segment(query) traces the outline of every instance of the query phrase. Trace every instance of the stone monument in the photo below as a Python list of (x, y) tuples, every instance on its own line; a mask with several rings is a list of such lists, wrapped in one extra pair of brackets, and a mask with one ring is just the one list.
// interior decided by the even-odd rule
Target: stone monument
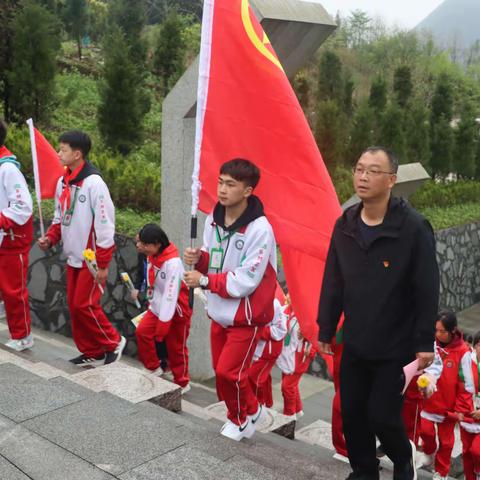
[[(187, 70), (164, 100), (163, 107), (162, 134), (162, 189), (161, 200), (162, 226), (181, 251), (189, 244), (190, 226), (191, 186), (191, 178), (193, 167), (197, 84), (198, 80), (198, 57)], [(289, 78), (293, 77), (337, 26), (321, 5), (302, 0), (251, 0), (251, 4), (279, 57)], [(189, 342), (190, 354), (190, 369), (192, 377), (200, 380), (212, 377), (209, 338), (210, 320), (206, 317), (202, 302), (197, 299), (196, 301)], [(205, 216), (201, 214), (199, 218), (198, 245), (202, 239)]]

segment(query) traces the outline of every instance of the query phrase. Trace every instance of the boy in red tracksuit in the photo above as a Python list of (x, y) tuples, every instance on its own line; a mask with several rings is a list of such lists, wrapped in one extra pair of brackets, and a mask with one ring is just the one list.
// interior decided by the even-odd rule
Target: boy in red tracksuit
[(185, 273), (185, 281), (190, 288), (202, 287), (206, 291), (208, 317), (212, 318), (211, 331), (212, 364), (215, 372), (218, 399), (225, 401), (228, 419), (220, 431), (222, 435), (238, 441), (244, 437), (252, 437), (263, 411), (252, 391), (248, 377), (248, 373), (256, 347), (263, 329), (274, 317), (273, 304), (276, 286), (276, 245), (272, 227), (265, 216), (261, 200), (252, 194), (260, 178), (260, 170), (248, 160), (234, 159), (222, 165), (217, 188), (218, 202), (213, 211), (206, 219), (202, 249), (186, 249), (184, 258), (186, 263), (195, 266), (196, 270)]
[(32, 200), (25, 179), (20, 171), (20, 165), (16, 158), (4, 145), (7, 133), (7, 125), (0, 120), (0, 291), (3, 295), (4, 306), (11, 339), (5, 344), (8, 347), (18, 351), (33, 347), (33, 338), (31, 334), (31, 324), (27, 285), (27, 276), (29, 261), (29, 252), (33, 237)]
[(290, 311), (289, 319), (287, 325), (287, 333), (281, 355), (277, 361), (277, 364), (282, 371), (282, 379), (281, 388), (284, 401), (284, 407), (283, 414), (294, 419), (303, 416), (303, 407), (300, 395), (299, 386), (302, 375), (307, 371), (311, 361), (315, 356), (316, 352), (315, 348), (304, 338), (300, 330), (298, 321), (293, 311)]
[(471, 396), (465, 410), (470, 412), (466, 415), (461, 415), (461, 422), (460, 422), (463, 451), (463, 459), (465, 480), (480, 480), (480, 365), (480, 330), (474, 334), (472, 343), (473, 349), (471, 354), (472, 366), (472, 380), (474, 388), (474, 392)]
[(287, 333), (287, 317), (277, 295), (274, 301), (275, 314), (273, 319), (263, 330), (254, 355), (252, 364), (249, 371), (249, 380), (253, 391), (259, 403), (269, 408), (273, 407), (273, 402), (271, 372), (278, 358), (282, 351), (284, 337)]
[[(101, 307), (100, 302), (102, 292), (100, 286), (105, 285), (108, 274), (108, 267), (115, 249), (114, 239), (115, 227), (114, 221), (115, 213), (109, 191), (99, 172), (86, 160), (91, 147), (91, 140), (85, 133), (78, 131), (70, 131), (61, 135), (59, 140), (60, 146), (59, 155), (62, 162), (67, 168), (63, 177), (58, 180), (55, 198), (55, 214), (51, 225), (45, 236), (38, 240), (39, 247), (46, 251), (61, 240), (63, 244), (63, 251), (67, 258), (67, 295), (73, 339), (81, 355), (70, 360), (76, 366), (93, 366), (112, 363), (120, 360), (126, 341), (111, 324)], [(86, 265), (83, 254), (87, 248), (95, 251), (98, 268), (95, 279)]]
[(157, 353), (155, 341), (166, 342), (169, 364), (176, 384), (182, 387), (182, 394), (189, 390), (188, 354), (187, 341), (189, 333), (192, 312), (188, 300), (188, 289), (182, 280), (184, 269), (176, 247), (171, 243), (163, 230), (157, 224), (147, 224), (139, 232), (137, 244), (137, 248), (147, 255), (147, 296), (149, 300), (149, 307), (137, 328), (136, 334), (139, 358), (147, 369), (160, 374), (163, 373)]
[[(465, 382), (465, 373), (471, 372), (471, 357), (470, 350), (463, 340), (462, 336), (457, 327), (457, 319), (454, 313), (449, 311), (441, 311), (438, 316), (436, 324), (436, 351), (442, 362), (435, 362), (423, 372), (430, 378), (432, 383), (436, 383), (436, 391), (425, 401), (421, 415), (421, 438), (423, 442), (423, 452), (418, 462), (418, 467), (431, 465), (434, 461), (434, 479), (439, 480), (447, 479), (450, 470), (451, 456), (455, 441), (454, 432), (455, 426), (458, 419), (456, 413), (466, 413), (464, 406), (473, 392), (467, 392), (473, 387)], [(438, 433), (438, 446), (437, 442), (436, 425)]]

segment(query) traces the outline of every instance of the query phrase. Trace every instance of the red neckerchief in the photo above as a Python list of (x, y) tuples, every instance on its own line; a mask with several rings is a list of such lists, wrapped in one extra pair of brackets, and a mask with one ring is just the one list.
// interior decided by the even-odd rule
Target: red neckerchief
[(61, 194), (59, 199), (62, 213), (66, 210), (70, 209), (71, 201), (70, 182), (76, 178), (84, 166), (86, 162), (81, 162), (83, 163), (72, 172), (69, 167), (67, 168), (63, 177), (64, 187)]
[(156, 255), (147, 257), (147, 260), (151, 267), (148, 269), (147, 288), (147, 297), (152, 298), (153, 294), (154, 286), (156, 278), (155, 267), (158, 269), (161, 268), (162, 264), (171, 258), (175, 258), (179, 257), (178, 249), (176, 247), (173, 243), (170, 243), (163, 251)]
[(4, 146), (0, 146), (0, 158), (8, 157), (14, 155)]

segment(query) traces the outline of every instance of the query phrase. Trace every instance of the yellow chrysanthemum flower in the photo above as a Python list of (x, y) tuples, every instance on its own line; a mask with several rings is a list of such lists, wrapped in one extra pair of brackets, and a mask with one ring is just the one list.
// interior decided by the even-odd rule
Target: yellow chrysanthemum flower
[(425, 375), (422, 375), (418, 378), (417, 383), (418, 387), (422, 389), (423, 389), (427, 388), (430, 384), (430, 382), (429, 378)]
[(95, 252), (91, 249), (87, 249), (83, 251), (83, 256), (87, 262), (88, 261), (91, 262), (95, 260)]

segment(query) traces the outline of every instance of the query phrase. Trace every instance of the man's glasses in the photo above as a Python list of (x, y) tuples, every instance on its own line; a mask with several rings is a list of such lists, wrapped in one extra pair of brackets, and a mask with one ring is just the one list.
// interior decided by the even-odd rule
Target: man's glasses
[(370, 169), (359, 166), (355, 166), (352, 170), (353, 175), (361, 176), (365, 173), (368, 177), (369, 176), (377, 177), (383, 174), (391, 175), (395, 175), (395, 172), (390, 172), (382, 171), (376, 168)]

